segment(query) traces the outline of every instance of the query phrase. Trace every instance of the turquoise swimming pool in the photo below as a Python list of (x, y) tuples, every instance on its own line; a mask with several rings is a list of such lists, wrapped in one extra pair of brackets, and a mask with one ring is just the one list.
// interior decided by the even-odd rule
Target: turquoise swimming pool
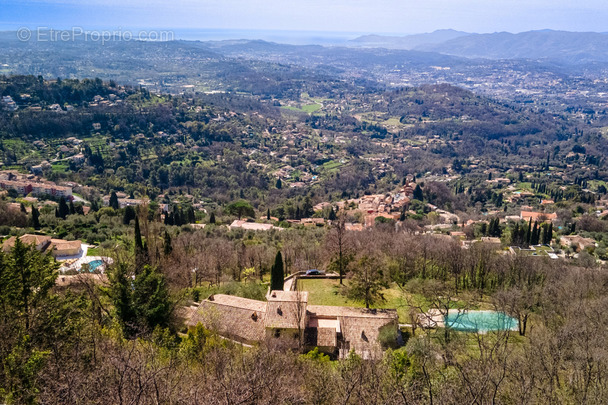
[(462, 312), (452, 311), (444, 318), (445, 326), (460, 331), (467, 331), (484, 332), (500, 330), (517, 330), (518, 324), (517, 320), (501, 312), (491, 311), (466, 311)]
[[(88, 267), (89, 272), (92, 272), (96, 270), (96, 269), (104, 264), (104, 261), (102, 260), (95, 260), (88, 263)], [(82, 268), (81, 269), (82, 271)]]

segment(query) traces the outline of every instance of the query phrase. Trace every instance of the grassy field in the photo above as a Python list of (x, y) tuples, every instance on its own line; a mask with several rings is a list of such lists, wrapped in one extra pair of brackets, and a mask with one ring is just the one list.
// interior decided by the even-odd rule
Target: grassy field
[(66, 172), (69, 166), (67, 165), (69, 164), (55, 163), (53, 164), (52, 165), (52, 171), (54, 172), (58, 172), (62, 173)]
[(87, 256), (100, 256), (101, 254), (101, 249), (99, 248), (89, 248), (87, 251)]
[(336, 160), (332, 160), (334, 161), (327, 162), (322, 165), (321, 168), (328, 173), (330, 173), (337, 172), (342, 165), (343, 165), (340, 161)]
[(282, 108), (288, 110), (307, 113), (310, 114), (314, 113), (318, 111), (322, 108), (322, 105), (318, 104), (314, 103), (316, 104), (310, 104), (304, 105), (300, 108), (289, 106), (285, 106), (280, 108)]
[[(339, 281), (332, 279), (300, 279), (298, 282), (301, 289), (309, 293), (308, 303), (314, 305), (342, 306), (359, 307), (365, 307), (363, 301), (355, 301), (348, 298), (340, 293)], [(377, 304), (373, 308), (397, 309), (400, 322), (404, 323), (409, 322), (407, 315), (407, 306), (404, 294), (396, 285), (383, 291), (385, 301)], [(409, 298), (417, 298), (410, 295)]]
[[(340, 292), (339, 281), (334, 279), (300, 279), (298, 282), (300, 290), (309, 292), (308, 303), (314, 305), (365, 307), (364, 303), (360, 301), (351, 300)], [(411, 323), (408, 313), (410, 308), (409, 303), (425, 311), (431, 309), (428, 303), (422, 295), (416, 294), (400, 289), (396, 284), (392, 284), (389, 288), (382, 291), (384, 297), (384, 301), (372, 306), (373, 308), (390, 309), (396, 309), (399, 316), (399, 323)], [(463, 293), (462, 299), (466, 302), (472, 303), (470, 309), (478, 310), (481, 309), (490, 310), (494, 309), (490, 302), (489, 297), (483, 296), (470, 297)], [(453, 307), (460, 307), (459, 301), (455, 301)], [(349, 280), (344, 280), (346, 286)]]

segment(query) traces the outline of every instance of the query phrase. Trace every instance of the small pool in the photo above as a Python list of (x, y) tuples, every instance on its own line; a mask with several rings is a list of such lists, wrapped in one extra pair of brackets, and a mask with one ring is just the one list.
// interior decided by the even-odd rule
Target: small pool
[(462, 331), (467, 331), (484, 332), (500, 330), (518, 330), (518, 321), (515, 319), (501, 312), (491, 311), (468, 311), (460, 312), (450, 310), (449, 314), (445, 318), (445, 325), (455, 330)]
[[(94, 271), (99, 267), (105, 264), (103, 260), (95, 260), (88, 263), (89, 271), (89, 272), (93, 272)], [(82, 271), (82, 268), (81, 269)]]

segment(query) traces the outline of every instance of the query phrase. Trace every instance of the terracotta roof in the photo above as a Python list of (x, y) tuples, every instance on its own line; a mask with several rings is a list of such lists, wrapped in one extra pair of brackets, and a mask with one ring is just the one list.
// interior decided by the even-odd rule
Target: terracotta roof
[[(26, 245), (33, 245), (37, 246), (43, 243), (47, 243), (51, 241), (51, 239), (49, 236), (29, 234), (25, 234), (19, 238), (22, 243)], [(10, 250), (15, 245), (16, 237), (12, 236), (3, 243), (3, 250), (6, 251)]]
[(531, 219), (536, 221), (540, 218), (545, 218), (548, 220), (553, 220), (557, 218), (557, 214), (555, 213), (534, 212), (530, 211), (521, 211), (520, 217), (527, 220)]
[(72, 241), (68, 241), (57, 239), (51, 239), (51, 244), (54, 251), (59, 252), (69, 250), (80, 249), (81, 247), (81, 241), (79, 240)]
[(27, 245), (28, 244), (32, 244), (36, 245), (48, 242), (52, 239), (48, 236), (38, 235), (29, 234), (25, 234), (19, 238), (21, 242), (22, 242)]

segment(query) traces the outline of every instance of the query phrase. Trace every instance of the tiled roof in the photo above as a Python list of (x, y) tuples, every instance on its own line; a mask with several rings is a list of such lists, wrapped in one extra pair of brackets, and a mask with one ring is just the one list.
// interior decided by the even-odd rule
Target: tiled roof
[[(47, 236), (30, 234), (25, 234), (19, 238), (22, 243), (26, 245), (33, 245), (37, 246), (40, 244), (50, 242), (51, 238)], [(11, 249), (15, 245), (16, 237), (12, 236), (4, 242), (2, 247), (5, 252)]]
[(57, 252), (66, 251), (70, 251), (76, 249), (80, 249), (81, 247), (81, 241), (79, 240), (70, 241), (66, 241), (58, 239), (51, 239), (51, 242), (53, 250)]
[(346, 316), (340, 318), (341, 322), (342, 335), (346, 346), (349, 350), (353, 350), (365, 359), (374, 357), (380, 354), (382, 349), (378, 340), (381, 329), (387, 326), (397, 324), (397, 317), (390, 319), (391, 318), (361, 317)]
[(307, 305), (308, 292), (280, 291), (272, 291), (266, 302), (219, 294), (203, 301), (186, 323), (192, 325), (202, 322), (206, 327), (217, 330), (219, 334), (244, 343), (251, 343), (263, 340), (266, 334), (266, 329), (297, 329), (304, 330), (305, 345), (337, 349), (340, 345), (338, 339), (341, 333), (342, 349), (354, 351), (365, 358), (372, 358), (382, 351), (378, 338), (382, 329), (386, 327), (397, 328), (398, 317), (396, 310)]
[(265, 334), (264, 323), (264, 317), (266, 306), (265, 302), (220, 294), (216, 294), (207, 300), (203, 301), (196, 312), (187, 323), (192, 326), (200, 322), (207, 327), (218, 331), (218, 333), (244, 343), (251, 343), (262, 340)]
[(306, 310), (308, 298), (308, 292), (304, 291), (272, 291), (268, 298), (265, 321), (265, 327), (276, 329), (295, 329), (304, 328), (306, 315)]
[(268, 301), (299, 301), (308, 302), (308, 291), (291, 291), (273, 290), (268, 297)]
[(337, 338), (336, 329), (334, 328), (309, 327), (305, 329), (304, 340), (304, 345), (312, 347), (337, 347)]

